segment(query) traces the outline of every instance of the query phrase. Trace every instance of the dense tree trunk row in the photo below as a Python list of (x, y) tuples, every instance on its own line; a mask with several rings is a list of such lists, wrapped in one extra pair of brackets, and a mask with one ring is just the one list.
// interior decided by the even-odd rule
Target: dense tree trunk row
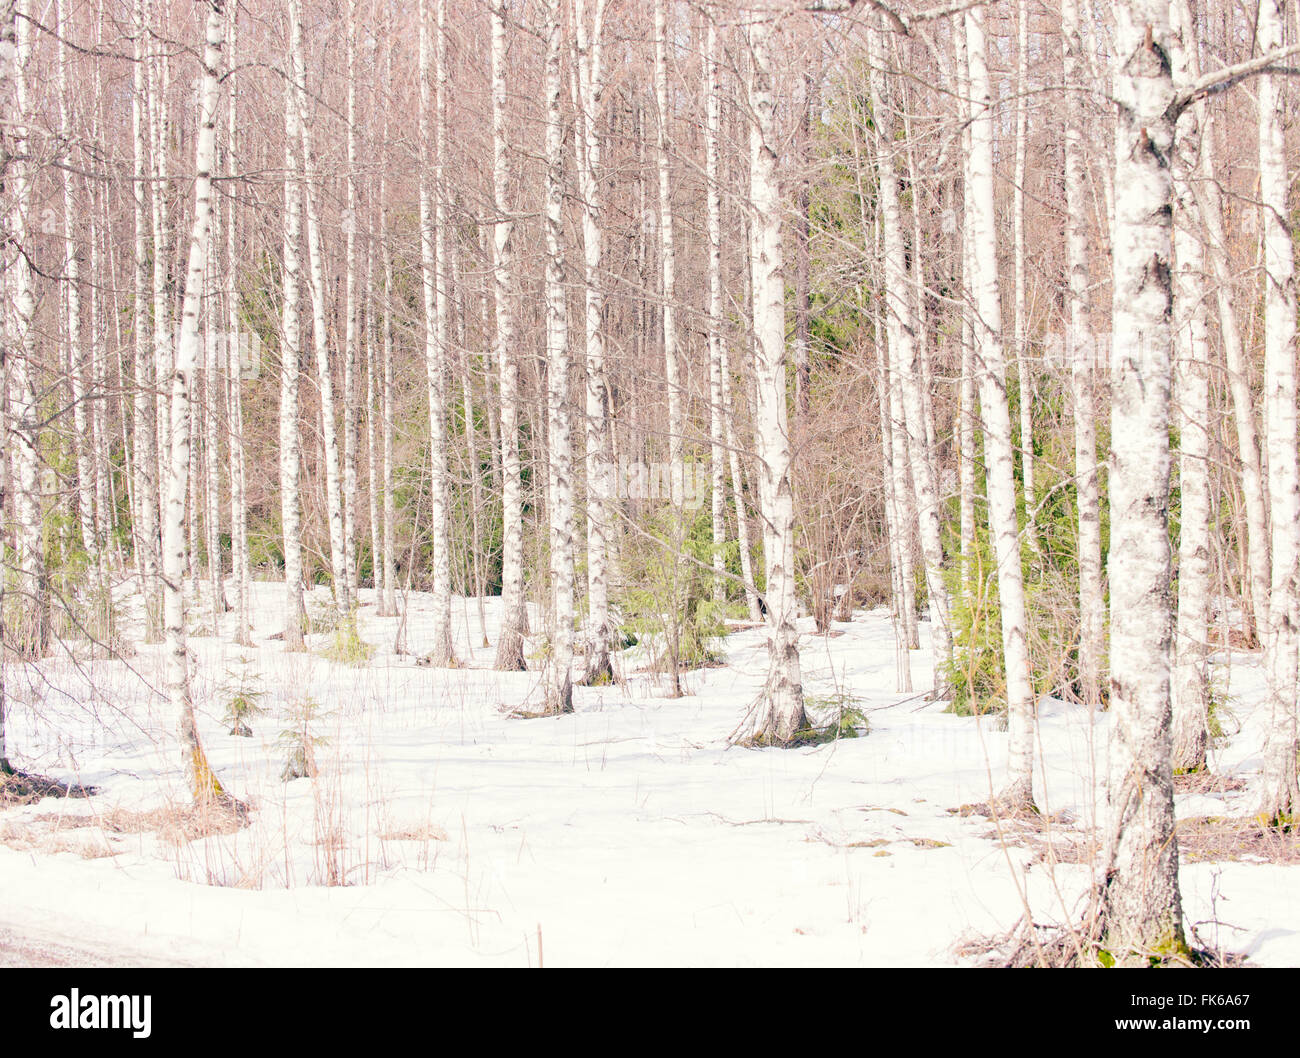
[[(367, 606), (396, 617), (409, 587), (431, 592), (432, 625), (412, 650), (435, 668), (457, 667), (453, 594), (473, 595), (496, 669), (543, 671), (529, 716), (581, 709), (582, 687), (625, 678), (620, 648), (635, 637), (677, 694), (688, 640), (703, 663), (727, 620), (765, 627), (765, 686), (736, 731), (753, 746), (798, 744), (816, 718), (803, 689), (800, 634), (874, 605), (894, 613), (898, 688), (910, 691), (920, 649), (933, 659), (932, 701), (1005, 718), (1006, 774), (991, 775), (991, 812), (1034, 811), (1037, 703), (1047, 694), (1111, 713), (1105, 871), (1098, 892), (1111, 951), (1167, 953), (1184, 948), (1173, 824), (1173, 774), (1212, 767), (1211, 711), (1218, 628), (1230, 627), (1267, 670), (1269, 718), (1256, 812), (1270, 826), (1295, 822), (1300, 552), (1294, 249), (1284, 63), (1297, 30), (1293, 5), (1264, 0), (1248, 26), (1229, 4), (1172, 0), (924, 7), (836, 0), (761, 0), (745, 5), (546, 0), (544, 6), (280, 2), (255, 20), (233, 3), (107, 0), (34, 12), (28, 0), (0, 0), (0, 115), (4, 288), (0, 605), (6, 666), (46, 657), (97, 606), (106, 624), (138, 606), (143, 640), (161, 641), (195, 797), (224, 794), (199, 745), (187, 640), (202, 630), (252, 643), (254, 574), (282, 581), (284, 649), (310, 646), (309, 588), (327, 582), (337, 625)], [(1222, 160), (1244, 151), (1259, 174), (1256, 188)], [(0, 666), (0, 770), (18, 751), (6, 742)], [(490, 626), (483, 596), (501, 596), (501, 625)], [(1256, 100), (1227, 90), (1251, 76)]]

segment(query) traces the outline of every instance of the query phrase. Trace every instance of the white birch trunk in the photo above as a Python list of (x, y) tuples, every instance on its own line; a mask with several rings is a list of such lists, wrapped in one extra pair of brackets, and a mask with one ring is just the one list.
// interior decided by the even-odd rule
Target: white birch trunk
[(135, 27), (132, 108), (133, 145), (134, 269), (133, 325), (135, 362), (135, 390), (133, 412), (135, 503), (132, 520), (137, 567), (141, 574), (146, 617), (145, 642), (159, 642), (162, 632), (161, 602), (157, 428), (158, 404), (155, 399), (155, 372), (152, 340), (146, 308), (150, 282), (149, 245), (151, 235), (146, 191), (149, 187), (149, 154), (147, 144), (147, 37), (149, 21), (149, 0), (135, 0), (134, 15)]
[(468, 592), (474, 595), (479, 621), (480, 645), (489, 647), (485, 608), (485, 554), (481, 545), (480, 522), (483, 505), (483, 476), (478, 450), (478, 433), (472, 379), (471, 354), (468, 343), (468, 308), (466, 304), (466, 284), (457, 241), (452, 238), (449, 272), (458, 295), (455, 299), (457, 325), (455, 343), (460, 378), (462, 419), (466, 449), (465, 462), (468, 468), (470, 492), (469, 542), (466, 578), (469, 585)]
[[(1297, 754), (1300, 749), (1297, 721), (1298, 578), (1300, 569), (1300, 469), (1297, 465), (1296, 285), (1285, 134), (1287, 115), (1283, 76), (1266, 74), (1259, 79), (1259, 157), (1263, 226), (1265, 305), (1265, 387), (1268, 488), (1271, 523), (1272, 574), (1265, 651), (1271, 719), (1265, 748), (1257, 815), (1268, 824), (1294, 826), (1300, 809), (1300, 783), (1297, 778)], [(1283, 46), (1286, 12), (1282, 0), (1262, 0), (1258, 8), (1259, 47), (1265, 53)]]
[[(214, 196), (210, 217), (210, 230), (207, 242), (207, 283), (205, 287), (206, 316), (203, 408), (204, 436), (204, 479), (206, 506), (204, 522), (206, 533), (207, 570), (210, 584), (214, 635), (219, 635), (221, 615), (225, 612), (225, 598), (223, 584), (223, 567), (220, 545), (220, 474), (219, 413), (221, 329), (220, 294), (222, 288), (220, 263), (220, 208)], [(197, 520), (197, 509), (191, 511), (193, 519)]]
[[(899, 672), (906, 668), (906, 686), (911, 687), (910, 658), (905, 652), (919, 647), (919, 626), (916, 605), (913, 530), (917, 523), (915, 499), (906, 450), (907, 439), (902, 385), (887, 353), (887, 327), (880, 297), (873, 301), (872, 324), (878, 358), (877, 370), (880, 387), (882, 443), (888, 446), (884, 466), (889, 543), (891, 559), (891, 607), (901, 627), (902, 641)], [(860, 219), (865, 242), (870, 234), (867, 250), (873, 260), (884, 263), (885, 254), (879, 212), (873, 217), (869, 210), (871, 197), (862, 174), (874, 170), (875, 159), (866, 155), (867, 145), (859, 141), (856, 121), (852, 129)], [(883, 275), (876, 273), (871, 279), (877, 290), (884, 285)]]
[(499, 373), (501, 427), (500, 436), (503, 485), (503, 580), (502, 593), (503, 623), (494, 665), (497, 670), (515, 671), (524, 669), (523, 638), (528, 626), (524, 583), (523, 526), (523, 493), (519, 437), (519, 352), (515, 349), (513, 251), (514, 222), (508, 202), (509, 172), (506, 69), (507, 48), (505, 0), (501, 0), (492, 8), (492, 90), (494, 231), (493, 236), (493, 261), (496, 326), (495, 358)]
[[(199, 360), (196, 366), (189, 400), (190, 422), (190, 454), (188, 471), (189, 493), (186, 523), (188, 535), (188, 545), (186, 551), (186, 566), (191, 582), (191, 594), (197, 600), (202, 596), (202, 573), (200, 561), (200, 533), (203, 505), (200, 493), (203, 477), (201, 464), (202, 460), (201, 443), (204, 429), (201, 414), (203, 403), (199, 386), (202, 370), (206, 361), (203, 310), (201, 306), (200, 311), (200, 343)], [(206, 286), (206, 268), (204, 280)]]
[[(228, 409), (228, 435), (231, 513), (232, 571), (236, 584), (236, 644), (251, 647), (251, 558), (249, 549), (247, 505), (247, 478), (244, 444), (242, 386), (239, 340), (238, 235), (237, 227), (238, 207), (236, 198), (232, 194), (226, 230), (226, 281)], [(227, 44), (228, 62), (233, 74), (227, 76), (228, 94), (227, 166), (228, 175), (235, 175), (238, 138), (237, 80), (233, 73), (236, 63), (238, 4), (228, 6)]]
[(392, 616), (397, 614), (396, 589), (396, 508), (393, 484), (395, 431), (393, 362), (394, 354), (394, 324), (393, 320), (394, 274), (391, 251), (387, 241), (386, 210), (381, 207), (381, 224), (380, 247), (383, 260), (385, 297), (382, 344), (382, 394), (381, 398), (382, 418), (384, 519), (383, 549), (384, 591), (383, 614)]
[(568, 328), (565, 298), (565, 272), (563, 222), (563, 166), (564, 130), (561, 112), (562, 21), (559, 0), (547, 0), (546, 13), (547, 48), (545, 70), (546, 119), (546, 174), (545, 229), (546, 243), (545, 308), (548, 408), (551, 574), (553, 601), (551, 639), (546, 678), (546, 714), (573, 712), (572, 688), (574, 601), (573, 461), (570, 413)]
[(279, 438), (280, 444), (280, 489), (286, 599), (285, 651), (303, 650), (306, 618), (304, 603), (300, 499), (300, 469), (299, 399), (301, 342), (300, 300), (301, 182), (297, 169), (298, 113), (292, 84), (285, 83), (285, 195), (283, 253)]
[(766, 601), (769, 642), (769, 667), (766, 685), (753, 709), (751, 738), (754, 743), (789, 744), (806, 724), (798, 643), (794, 570), (794, 519), (790, 469), (791, 457), (786, 396), (785, 297), (777, 161), (777, 141), (771, 47), (775, 19), (763, 14), (748, 26), (751, 66), (749, 77), (751, 260), (756, 389), (755, 428), (761, 515), (765, 528)]
[(1207, 256), (1213, 270), (1215, 306), (1226, 366), (1227, 379), (1232, 400), (1246, 522), (1247, 567), (1243, 584), (1250, 601), (1246, 631), (1263, 640), (1269, 625), (1269, 597), (1271, 585), (1271, 566), (1268, 512), (1250, 366), (1233, 297), (1234, 279), (1229, 263), (1222, 199), (1215, 157), (1212, 115), (1207, 110), (1200, 147), (1200, 179), (1193, 185), (1206, 231)]
[(14, 535), (22, 618), (15, 646), (23, 658), (35, 658), (47, 653), (50, 635), (49, 602), (42, 530), (43, 517), (39, 482), (41, 409), (36, 391), (36, 292), (32, 266), (27, 251), (31, 229), (28, 222), (34, 209), (34, 175), (31, 165), (27, 74), (32, 51), (32, 31), (28, 0), (18, 0), (11, 111), (13, 127), (4, 131), (10, 148), (5, 177), (7, 196), (4, 272), (8, 289), (5, 339), (10, 351), (8, 387), (10, 435), (5, 449), (12, 447), (16, 487), (14, 491)]
[[(158, 545), (162, 548), (161, 529), (166, 510), (171, 464), (171, 441), (170, 388), (166, 381), (172, 377), (174, 355), (173, 342), (174, 329), (170, 266), (175, 249), (171, 242), (169, 163), (170, 133), (168, 94), (170, 83), (170, 63), (156, 39), (150, 47), (145, 80), (152, 185), (151, 208), (153, 239), (152, 282), (153, 318), (153, 368), (157, 386), (156, 450), (160, 536)], [(156, 0), (161, 6), (158, 21), (166, 21), (169, 0)]]
[(877, 383), (887, 539), (890, 561), (892, 606), (891, 614), (895, 635), (896, 655), (896, 692), (911, 693), (913, 686), (910, 663), (909, 618), (908, 602), (913, 594), (907, 584), (912, 570), (905, 563), (904, 535), (900, 528), (901, 518), (896, 482), (898, 473), (894, 451), (896, 429), (892, 405), (892, 384), (885, 343), (882, 339), (883, 328), (877, 319), (875, 349), (876, 355)]
[[(976, 521), (976, 371), (973, 314), (974, 297), (972, 283), (973, 273), (971, 227), (968, 216), (961, 227), (960, 240), (961, 279), (960, 288), (962, 307), (960, 315), (961, 359), (958, 414), (959, 476), (959, 528), (961, 544), (961, 591), (968, 606), (974, 602), (975, 555), (978, 545)], [(964, 23), (954, 27), (955, 77), (958, 87), (958, 108), (963, 126), (961, 137), (962, 154), (961, 183), (964, 189), (970, 181), (970, 119), (971, 111), (965, 30)], [(952, 209), (956, 209), (957, 189), (954, 185)]]
[[(10, 130), (20, 128), (15, 102), (14, 89), (18, 74), (18, 0), (0, 0), (0, 179), (7, 180), (14, 154), (14, 145), (10, 140)], [(6, 504), (10, 475), (9, 449), (12, 429), (8, 412), (11, 339), (17, 336), (10, 330), (11, 319), (8, 311), (4, 311), (0, 324), (4, 328), (0, 346), (0, 439), (5, 453), (0, 458), (0, 571), (7, 567), (7, 546)], [(7, 647), (5, 622), (0, 618), (0, 777), (11, 774), (13, 769), (7, 755), (6, 724), (7, 709), (4, 656)], [(5, 243), (0, 245), (5, 301), (10, 301), (9, 281), (13, 248)], [(5, 596), (8, 577), (0, 574), (0, 615), (5, 614)]]
[[(1086, 97), (1078, 90), (1068, 93), (1065, 132), (1065, 232), (1068, 281), (1068, 345), (1073, 403), (1080, 615), (1078, 678), (1080, 699), (1093, 709), (1103, 704), (1102, 683), (1104, 668), (1104, 596), (1101, 557), (1101, 523), (1094, 393), (1095, 349), (1092, 335), (1084, 179), (1084, 132), (1087, 119)], [(1078, 0), (1064, 0), (1062, 11), (1063, 58), (1066, 84), (1080, 88), (1085, 84)]]
[[(1177, 125), (1172, 174), (1174, 191), (1174, 345), (1179, 434), (1179, 484), (1181, 503), (1179, 541), (1176, 632), (1172, 681), (1173, 766), (1176, 772), (1194, 772), (1205, 768), (1208, 737), (1208, 651), (1210, 579), (1209, 402), (1210, 347), (1208, 330), (1205, 252), (1191, 182), (1195, 174), (1205, 106), (1199, 103), (1185, 110)], [(1200, 76), (1195, 27), (1187, 0), (1172, 0), (1172, 72), (1177, 83), (1190, 83)]]
[(185, 553), (185, 512), (190, 456), (190, 405), (200, 350), (200, 311), (204, 294), (204, 280), (213, 203), (216, 127), (219, 96), (218, 73), (225, 25), (221, 0), (211, 0), (208, 11), (200, 93), (201, 111), (195, 150), (195, 202), (179, 337), (171, 379), (171, 471), (169, 476), (165, 533), (164, 609), (168, 690), (173, 708), (177, 711), (183, 750), (192, 795), (197, 802), (227, 797), (208, 764), (197, 731), (190, 684), (183, 589)]
[(608, 682), (613, 676), (609, 653), (613, 632), (609, 606), (609, 555), (615, 485), (609, 423), (609, 396), (605, 368), (605, 339), (603, 324), (606, 298), (602, 273), (604, 253), (601, 125), (606, 74), (603, 59), (605, 0), (596, 0), (590, 30), (587, 25), (586, 0), (575, 0), (574, 17), (576, 34), (579, 125), (575, 136), (583, 225), (586, 346), (586, 430), (588, 617), (586, 682)]
[(1106, 949), (1121, 960), (1186, 952), (1178, 883), (1171, 759), (1170, 669), (1173, 622), (1168, 512), (1171, 357), (1171, 282), (1172, 190), (1169, 162), (1175, 139), (1170, 110), (1174, 88), (1169, 68), (1170, 32), (1168, 0), (1127, 0), (1117, 5), (1114, 297), (1112, 360), (1111, 532), (1109, 562), (1111, 593), (1110, 707), (1115, 719), (1110, 749), (1109, 828), (1101, 907)]
[(714, 574), (713, 597), (720, 604), (726, 597), (723, 550), (726, 540), (726, 409), (723, 396), (723, 365), (726, 354), (723, 332), (724, 299), (722, 269), (721, 102), (721, 76), (717, 24), (709, 18), (703, 57), (706, 118), (705, 134), (709, 304), (706, 339), (709, 353), (710, 390), (710, 431), (712, 564)]
[(1018, 40), (1016, 86), (1017, 85), (1014, 178), (1013, 185), (1014, 299), (1015, 325), (1014, 342), (1019, 388), (1019, 438), (1025, 511), (1025, 531), (1028, 542), (1037, 551), (1036, 511), (1037, 507), (1034, 468), (1033, 423), (1034, 387), (1033, 370), (1029, 351), (1027, 311), (1025, 200), (1025, 189), (1027, 169), (1028, 121), (1027, 77), (1029, 40), (1027, 0), (1017, 0)]
[[(944, 700), (949, 694), (947, 674), (951, 656), (950, 600), (943, 574), (941, 503), (933, 476), (933, 462), (927, 447), (922, 390), (921, 352), (917, 341), (913, 291), (908, 275), (894, 158), (890, 152), (893, 140), (893, 119), (880, 84), (881, 73), (872, 76), (873, 108), (876, 130), (876, 162), (879, 175), (880, 216), (884, 250), (884, 295), (891, 374), (901, 393), (902, 419), (894, 419), (906, 442), (906, 465), (911, 469), (931, 620), (931, 636), (935, 663), (934, 700)], [(870, 32), (870, 65), (883, 70), (883, 51), (876, 31)]]
[(756, 623), (762, 620), (762, 613), (754, 578), (749, 516), (747, 511), (738, 442), (731, 388), (729, 359), (726, 341), (721, 344), (721, 356), (720, 371), (722, 382), (723, 421), (728, 456), (731, 488), (735, 503), (737, 526), (737, 538), (747, 606), (750, 621)]
[(1006, 667), (1008, 724), (1010, 739), (1009, 773), (1007, 784), (997, 798), (1002, 807), (1014, 811), (1033, 807), (1033, 753), (1036, 700), (1030, 674), (1027, 621), (1016, 504), (1012, 436), (1003, 345), (994, 206), (993, 115), (983, 11), (966, 12), (967, 53), (972, 114), (970, 137), (970, 178), (967, 189), (967, 210), (971, 231), (973, 274), (971, 284), (975, 301), (975, 350), (983, 423), (990, 533), (996, 557), (1003, 653)]
[[(107, 328), (101, 329), (99, 322), (108, 299), (100, 295), (97, 285), (91, 285), (88, 298), (90, 365), (93, 392), (99, 395), (91, 410), (92, 457), (94, 477), (95, 536), (101, 549), (97, 561), (101, 583), (106, 585), (109, 560), (113, 556), (109, 545), (118, 546), (115, 519), (116, 505), (111, 493), (110, 465), (112, 458), (112, 449), (108, 434), (110, 403), (108, 396), (108, 366), (105, 352)], [(100, 251), (100, 219), (95, 187), (87, 180), (88, 206), (87, 221), (90, 275), (100, 275), (102, 266)]]
[[(74, 185), (73, 161), (70, 157), (61, 172), (64, 232), (64, 264), (66, 329), (74, 421), (74, 446), (77, 471), (77, 511), (82, 545), (89, 563), (99, 563), (102, 557), (95, 530), (94, 478), (91, 453), (92, 438), (89, 424), (86, 350), (83, 343), (81, 287), (81, 272), (76, 231), (83, 218), (79, 213)], [(65, 143), (71, 141), (68, 35), (71, 31), (67, 0), (59, 0), (56, 7), (59, 29), (58, 68), (58, 91), (59, 129)]]
[(662, 318), (668, 410), (669, 461), (676, 473), (681, 463), (684, 440), (683, 390), (681, 381), (676, 319), (676, 258), (671, 189), (671, 138), (669, 132), (671, 117), (667, 59), (668, 37), (667, 0), (655, 0), (654, 9), (655, 54), (654, 77), (658, 120), (657, 125), (656, 158), (658, 179), (659, 230), (662, 272)]
[[(421, 257), (425, 342), (425, 359), (429, 413), (431, 464), (431, 529), (433, 537), (433, 598), (434, 618), (433, 641), (427, 658), (435, 668), (453, 663), (450, 608), (449, 518), (447, 488), (445, 376), (448, 311), (444, 252), (445, 210), (440, 176), (444, 155), (445, 135), (443, 123), (444, 93), (443, 67), (445, 56), (443, 0), (436, 0), (437, 39), (431, 47), (426, 6), (420, 1), (420, 133), (421, 155), (420, 178)], [(430, 89), (431, 69), (437, 95)]]
[(976, 567), (974, 555), (977, 544), (976, 509), (976, 393), (974, 347), (974, 337), (968, 313), (962, 313), (958, 421), (959, 485), (959, 530), (961, 542), (961, 592), (968, 605), (972, 600)]
[(308, 274), (313, 323), (313, 340), (320, 397), (331, 571), (336, 608), (345, 615), (353, 608), (344, 552), (343, 498), (341, 494), (340, 461), (330, 358), (322, 236), (317, 203), (317, 180), (307, 86), (304, 36), (300, 0), (288, 0), (292, 22), (292, 63), (301, 150), (302, 179), (302, 200), (305, 207), (309, 269)]
[(358, 255), (359, 197), (357, 184), (358, 136), (356, 100), (357, 78), (357, 0), (348, 0), (346, 11), (346, 175), (346, 211), (342, 220), (345, 245), (344, 365), (342, 486), (343, 490), (343, 552), (345, 576), (350, 597), (356, 600), (359, 583), (357, 565), (357, 499), (358, 483), (357, 460), (357, 363), (359, 334), (358, 303)]
[(382, 522), (380, 514), (385, 488), (380, 476), (379, 440), (376, 429), (376, 405), (379, 389), (377, 382), (379, 335), (379, 325), (376, 317), (374, 291), (374, 248), (372, 243), (367, 250), (366, 281), (368, 304), (366, 316), (367, 325), (363, 331), (365, 355), (365, 417), (371, 557), (374, 592), (378, 615), (387, 616), (385, 574), (382, 547)]
[[(939, 451), (933, 399), (936, 388), (933, 371), (931, 342), (927, 324), (927, 300), (926, 277), (923, 252), (915, 252), (911, 258), (911, 283), (914, 301), (912, 312), (919, 355), (921, 387), (920, 391), (926, 453), (931, 462), (931, 476), (937, 486), (940, 480), (935, 462)], [(922, 174), (917, 162), (916, 141), (912, 133), (912, 121), (909, 112), (914, 104), (910, 93), (903, 91), (902, 127), (907, 148), (908, 179), (913, 189), (912, 204), (912, 246), (925, 247), (925, 238), (921, 218), (922, 214), (921, 199)]]
[(794, 242), (795, 246), (793, 371), (794, 379), (794, 412), (796, 429), (806, 421), (810, 410), (811, 395), (810, 288), (810, 183), (811, 119), (815, 87), (813, 73), (805, 71), (802, 78), (804, 95), (799, 102), (799, 116), (794, 148), (794, 163), (799, 169), (794, 198)]

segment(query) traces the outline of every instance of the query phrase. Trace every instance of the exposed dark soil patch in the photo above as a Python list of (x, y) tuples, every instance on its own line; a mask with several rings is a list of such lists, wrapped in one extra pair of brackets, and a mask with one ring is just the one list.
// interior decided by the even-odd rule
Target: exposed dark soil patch
[(0, 772), (0, 807), (28, 805), (48, 797), (63, 798), (67, 797), (80, 798), (90, 797), (98, 791), (93, 787), (80, 784), (66, 783), (47, 776), (19, 771)]

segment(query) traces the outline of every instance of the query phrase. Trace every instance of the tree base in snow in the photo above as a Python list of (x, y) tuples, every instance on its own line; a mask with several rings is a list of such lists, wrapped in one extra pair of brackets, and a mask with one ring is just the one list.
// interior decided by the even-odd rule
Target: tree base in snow
[(310, 753), (300, 747), (295, 747), (291, 751), (281, 774), (281, 782), (289, 782), (301, 778), (312, 778), (316, 776), (317, 769)]
[(1113, 952), (1106, 945), (1100, 920), (1094, 917), (1072, 927), (1027, 923), (1023, 918), (1006, 934), (972, 938), (958, 944), (954, 950), (959, 957), (974, 959), (980, 966), (994, 968), (1098, 968), (1121, 967), (1164, 968), (1224, 968), (1249, 966), (1242, 955), (1198, 947), (1180, 940), (1163, 951)]
[(529, 710), (521, 708), (511, 710), (507, 714), (508, 719), (538, 719), (550, 717), (555, 717), (574, 714), (574, 707), (570, 703), (567, 708), (548, 708), (541, 710)]
[(462, 669), (467, 667), (456, 655), (452, 654), (440, 660), (431, 655), (419, 656), (416, 661), (417, 666), (423, 667), (449, 669)]
[(525, 657), (523, 636), (519, 628), (507, 626), (502, 629), (493, 666), (495, 671), (507, 671), (511, 672), (526, 671), (527, 667)]
[(988, 806), (990, 815), (1011, 817), (1036, 816), (1041, 814), (1033, 799), (1032, 791), (1023, 787), (1015, 786), (999, 792)]
[(869, 734), (870, 726), (863, 714), (855, 709), (841, 709), (825, 723), (815, 724), (806, 711), (803, 722), (789, 738), (783, 739), (771, 730), (771, 724), (764, 731), (755, 731), (744, 737), (731, 739), (731, 744), (745, 748), (796, 748), (822, 745), (840, 740), (864, 737)]
[(577, 685), (590, 687), (597, 686), (610, 686), (616, 684), (616, 679), (607, 650), (591, 654), (588, 658), (587, 670)]
[(859, 732), (851, 728), (842, 730), (833, 725), (825, 728), (816, 728), (805, 726), (799, 729), (787, 740), (781, 740), (771, 734), (757, 734), (736, 740), (731, 744), (745, 748), (778, 748), (791, 749), (822, 745), (844, 739), (863, 737)]

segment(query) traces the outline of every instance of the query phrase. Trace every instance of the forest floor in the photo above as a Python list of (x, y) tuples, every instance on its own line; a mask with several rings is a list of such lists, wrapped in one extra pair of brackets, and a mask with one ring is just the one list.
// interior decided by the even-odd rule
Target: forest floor
[[(280, 642), (282, 586), (257, 583), (252, 648), (234, 646), (232, 614), (213, 637), (210, 606), (196, 607), (194, 685), (202, 739), (222, 783), (251, 808), (249, 826), (205, 828), (190, 818), (174, 717), (163, 693), (162, 647), (141, 646), (125, 661), (95, 657), (87, 643), (35, 665), (8, 665), (10, 755), (21, 768), (96, 788), (96, 795), (0, 806), (0, 964), (107, 960), (215, 965), (963, 965), (962, 941), (1010, 929), (1028, 911), (1036, 923), (1079, 921), (1093, 879), (1109, 716), (1049, 698), (1041, 702), (1036, 821), (994, 820), (961, 807), (987, 801), (1005, 767), (1007, 737), (993, 718), (958, 718), (918, 693), (896, 692), (894, 635), (885, 612), (861, 613), (801, 642), (805, 688), (814, 702), (849, 701), (870, 720), (868, 735), (790, 750), (732, 748), (726, 743), (762, 684), (766, 668), (763, 630), (736, 631), (721, 644), (727, 664), (686, 674), (684, 697), (669, 699), (640, 647), (621, 656), (622, 685), (575, 690), (576, 713), (556, 719), (513, 719), (508, 713), (536, 702), (540, 673), (494, 673), (476, 599), (455, 599), (456, 650), (465, 667), (437, 671), (417, 663), (430, 638), (428, 597), (412, 593), (403, 635), (411, 653), (394, 652), (401, 621), (377, 617), (372, 593), (363, 592), (358, 631), (374, 656), (349, 646), (356, 666), (322, 657), (336, 640), (330, 632), (309, 637), (310, 653), (286, 654)], [(1263, 677), (1256, 655), (1236, 650), (1215, 655), (1224, 737), (1211, 752), (1216, 782), (1183, 782), (1177, 811), (1189, 845), (1180, 874), (1186, 915), (1205, 946), (1242, 954), (1254, 965), (1300, 965), (1300, 858), (1293, 847), (1203, 821), (1246, 816), (1263, 743)], [(316, 777), (282, 781), (290, 748), (281, 733), (301, 727), (308, 701)], [(221, 717), (239, 682), (263, 693), (250, 738), (233, 737)], [(914, 686), (930, 686), (930, 654), (911, 652)], [(489, 598), (482, 617), (494, 646), (500, 612)]]

